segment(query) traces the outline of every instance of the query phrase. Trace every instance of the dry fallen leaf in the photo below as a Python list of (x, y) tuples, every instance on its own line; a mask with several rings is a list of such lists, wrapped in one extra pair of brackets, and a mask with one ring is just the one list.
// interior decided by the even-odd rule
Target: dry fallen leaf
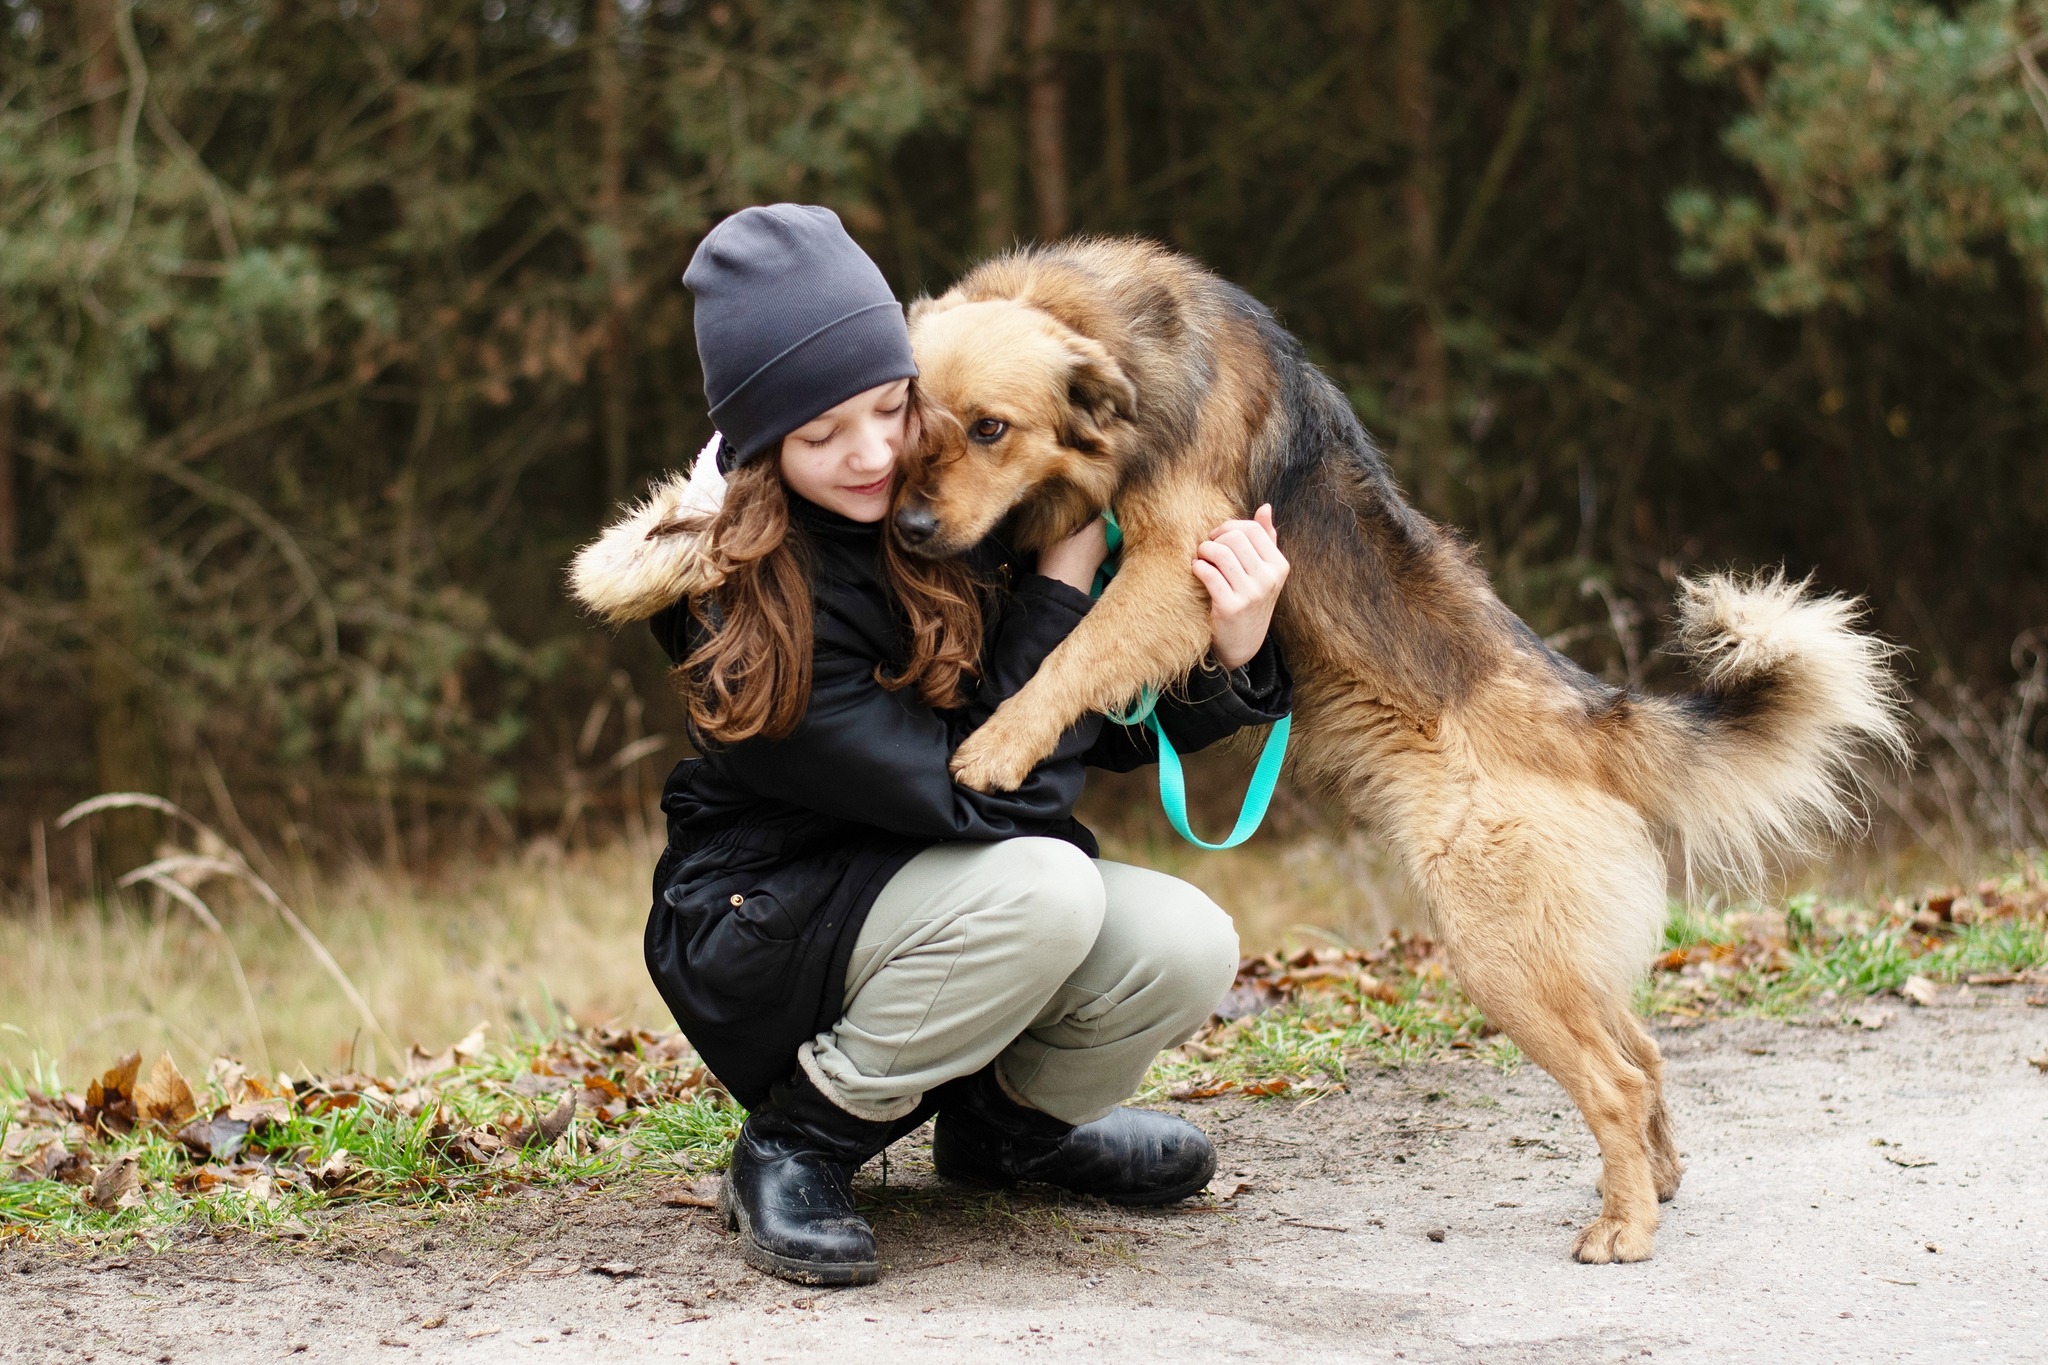
[(197, 1109), (191, 1088), (168, 1052), (158, 1058), (146, 1080), (136, 1087), (133, 1095), (137, 1119), (174, 1130), (192, 1119)]
[(231, 1161), (245, 1145), (251, 1126), (248, 1122), (222, 1116), (207, 1119), (196, 1119), (179, 1130), (177, 1139), (202, 1160)]
[(475, 1166), (488, 1165), (504, 1150), (504, 1143), (498, 1136), (482, 1129), (469, 1129), (448, 1135), (443, 1141), (443, 1151), (452, 1160)]
[(345, 1185), (361, 1172), (361, 1166), (347, 1150), (338, 1150), (309, 1174), (317, 1188), (332, 1190)]
[(227, 1056), (216, 1056), (208, 1066), (206, 1082), (217, 1093), (231, 1101), (238, 1095), (243, 1084), (248, 1078), (247, 1068), (240, 1062)]
[(1197, 1082), (1170, 1092), (1168, 1097), (1178, 1101), (1188, 1102), (1205, 1100), (1229, 1093), (1235, 1088), (1234, 1083)]
[(625, 1262), (607, 1262), (590, 1265), (588, 1269), (591, 1273), (598, 1274), (614, 1279), (638, 1277), (644, 1273), (637, 1264)]
[(133, 1154), (120, 1157), (98, 1173), (87, 1196), (87, 1201), (94, 1207), (108, 1212), (138, 1207), (143, 1203), (136, 1158)]
[(2045, 1073), (2048, 1073), (2048, 1052), (2045, 1052), (2040, 1056), (2029, 1059), (2031, 1065)]
[(1915, 974), (1910, 976), (1898, 989), (1898, 993), (1915, 1006), (1928, 1007), (1936, 1003), (1938, 992), (1933, 982), (1922, 976)]
[(1917, 1168), (1931, 1166), (1937, 1164), (1936, 1159), (1924, 1155), (1896, 1152), (1888, 1152), (1885, 1157), (1891, 1163), (1904, 1168)]
[(687, 1181), (678, 1183), (663, 1192), (661, 1202), (664, 1206), (715, 1209), (718, 1203), (716, 1187)]
[(549, 1148), (567, 1131), (575, 1111), (576, 1093), (571, 1091), (564, 1094), (553, 1112), (546, 1116), (538, 1118), (532, 1129), (524, 1138), (523, 1146), (529, 1150)]
[(415, 1044), (408, 1049), (405, 1077), (408, 1082), (415, 1081), (473, 1062), (481, 1055), (488, 1026), (487, 1022), (480, 1022), (464, 1038), (437, 1053), (430, 1054)]
[(1404, 998), (1401, 991), (1390, 983), (1381, 980), (1368, 974), (1358, 978), (1358, 988), (1361, 994), (1369, 998), (1388, 1004), (1401, 1004)]
[(140, 1052), (130, 1052), (119, 1060), (100, 1077), (90, 1083), (85, 1099), (86, 1123), (117, 1135), (126, 1133), (132, 1128), (136, 1115), (133, 1098), (136, 1076), (140, 1066)]
[(32, 1142), (34, 1135), (23, 1135), (28, 1141), (17, 1147), (15, 1134), (9, 1133), (9, 1149), (17, 1153), (19, 1162), (14, 1177), (22, 1179), (50, 1179), (73, 1185), (86, 1185), (93, 1181), (95, 1172), (85, 1151), (81, 1148), (72, 1148), (62, 1137), (47, 1137), (38, 1142)]
[(255, 1129), (270, 1125), (281, 1125), (287, 1122), (290, 1116), (290, 1104), (282, 1097), (249, 1098), (229, 1106), (225, 1112), (225, 1118), (244, 1123)]
[(206, 1193), (224, 1189), (238, 1191), (252, 1201), (266, 1206), (275, 1204), (282, 1196), (278, 1186), (281, 1178), (290, 1174), (260, 1162), (241, 1162), (230, 1165), (208, 1163), (178, 1178), (178, 1188), (192, 1192)]

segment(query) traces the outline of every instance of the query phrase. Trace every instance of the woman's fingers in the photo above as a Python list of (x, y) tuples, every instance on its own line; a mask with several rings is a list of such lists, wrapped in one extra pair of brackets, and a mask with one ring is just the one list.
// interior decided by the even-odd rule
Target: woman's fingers
[(1241, 599), (1222, 572), (1211, 563), (1202, 559), (1196, 559), (1193, 564), (1194, 572), (1211, 596), (1213, 610), (1227, 615), (1241, 607)]
[(1289, 572), (1289, 563), (1279, 549), (1273, 528), (1271, 505), (1260, 506), (1252, 519), (1226, 520), (1200, 545), (1192, 568), (1212, 599), (1212, 610), (1219, 621), (1257, 618), (1263, 622)]
[(1261, 563), (1255, 554), (1239, 535), (1235, 539), (1227, 529), (1223, 534), (1204, 542), (1198, 550), (1198, 557), (1217, 568), (1236, 593), (1249, 596), (1257, 592), (1259, 584), (1256, 567)]
[(1262, 547), (1259, 543), (1263, 536), (1256, 522), (1237, 522), (1224, 528), (1214, 542), (1229, 547), (1245, 571), (1246, 579), (1245, 588), (1269, 595), (1277, 589), (1286, 577), (1287, 563), (1273, 547)]
[(1248, 562), (1254, 559), (1284, 571), (1288, 563), (1278, 544), (1272, 521), (1271, 504), (1262, 504), (1252, 519), (1233, 519), (1220, 524), (1211, 535), (1211, 540), (1223, 540), (1233, 531), (1240, 533), (1252, 553), (1246, 557)]
[(1271, 576), (1268, 567), (1249, 537), (1240, 524), (1226, 528), (1216, 540), (1231, 551), (1243, 571), (1244, 580), (1241, 586), (1243, 590), (1255, 592), (1264, 587)]

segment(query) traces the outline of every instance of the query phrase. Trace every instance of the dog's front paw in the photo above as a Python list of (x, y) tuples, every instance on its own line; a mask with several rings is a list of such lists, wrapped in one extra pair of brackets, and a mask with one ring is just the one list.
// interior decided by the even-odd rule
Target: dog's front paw
[(1655, 1231), (1654, 1222), (1647, 1225), (1616, 1217), (1602, 1216), (1580, 1233), (1573, 1248), (1574, 1258), (1583, 1264), (1602, 1264), (1648, 1260), (1653, 1255)]
[(963, 786), (985, 793), (1013, 791), (1022, 785), (1035, 765), (1035, 759), (1027, 752), (1020, 752), (1005, 743), (1002, 736), (989, 725), (974, 733), (955, 751), (949, 766), (954, 780)]

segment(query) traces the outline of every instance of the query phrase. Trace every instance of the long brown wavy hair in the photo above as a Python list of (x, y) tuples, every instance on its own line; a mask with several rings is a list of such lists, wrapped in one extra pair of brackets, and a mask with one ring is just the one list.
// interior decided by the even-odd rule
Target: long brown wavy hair
[[(675, 671), (693, 725), (702, 738), (725, 745), (759, 736), (777, 740), (791, 734), (806, 712), (812, 687), (811, 545), (801, 524), (793, 521), (778, 458), (770, 451), (730, 474), (722, 508), (704, 529), (720, 586), (691, 600), (690, 607), (706, 636)], [(881, 535), (883, 576), (908, 629), (909, 655), (900, 673), (875, 669), (877, 683), (893, 691), (911, 687), (926, 704), (943, 709), (962, 704), (962, 679), (979, 675), (983, 587), (964, 560), (928, 560), (903, 553), (885, 527)], [(912, 384), (910, 418), (912, 447), (924, 420), (944, 417), (926, 412)]]

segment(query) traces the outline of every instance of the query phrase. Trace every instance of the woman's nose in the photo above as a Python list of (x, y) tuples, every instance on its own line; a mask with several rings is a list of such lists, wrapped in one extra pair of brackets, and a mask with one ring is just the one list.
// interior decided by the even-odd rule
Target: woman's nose
[(858, 471), (878, 473), (892, 466), (896, 458), (895, 442), (890, 439), (890, 434), (880, 424), (870, 424), (864, 427), (851, 457), (851, 463)]

